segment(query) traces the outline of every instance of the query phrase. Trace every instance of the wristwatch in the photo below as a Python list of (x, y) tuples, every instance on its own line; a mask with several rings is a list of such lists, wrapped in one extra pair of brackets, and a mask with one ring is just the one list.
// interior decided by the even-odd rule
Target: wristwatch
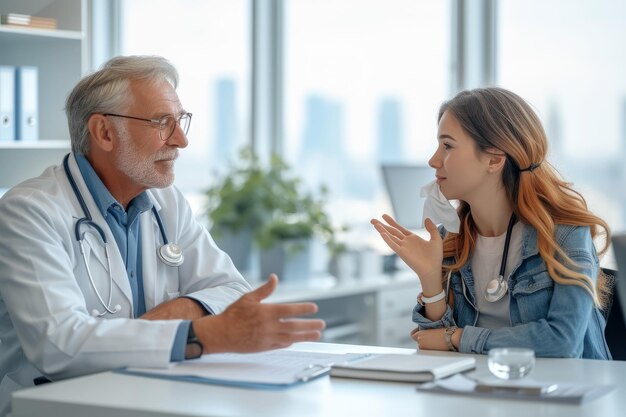
[(445, 328), (445, 333), (444, 335), (445, 341), (449, 350), (450, 351), (457, 352), (458, 350), (453, 344), (451, 339), (453, 335), (458, 328), (457, 326), (451, 326)]
[(204, 347), (199, 339), (196, 335), (193, 329), (193, 324), (190, 324), (187, 339), (185, 353), (185, 359), (193, 359), (198, 358), (202, 355), (204, 351)]

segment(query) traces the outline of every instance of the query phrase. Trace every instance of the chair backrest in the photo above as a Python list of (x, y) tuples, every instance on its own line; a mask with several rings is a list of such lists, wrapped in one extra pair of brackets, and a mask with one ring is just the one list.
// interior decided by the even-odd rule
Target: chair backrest
[(614, 360), (626, 360), (626, 327), (624, 313), (625, 308), (620, 301), (620, 289), (618, 283), (619, 277), (617, 271), (603, 268), (604, 277), (601, 278), (606, 282), (609, 292), (608, 298), (602, 312), (606, 320), (605, 336), (610, 351)]
[[(626, 232), (612, 235), (612, 244), (615, 258), (617, 265), (617, 270), (621, 272), (621, 279), (616, 280), (616, 285), (618, 295), (616, 298), (620, 303), (623, 313), (626, 313)], [(626, 316), (624, 318), (626, 321)]]

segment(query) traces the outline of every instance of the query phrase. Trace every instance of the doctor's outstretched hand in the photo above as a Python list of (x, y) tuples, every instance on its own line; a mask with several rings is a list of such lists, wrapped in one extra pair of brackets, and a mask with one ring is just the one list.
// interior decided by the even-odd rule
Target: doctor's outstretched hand
[(384, 214), (382, 217), (386, 224), (376, 219), (372, 219), (371, 222), (387, 244), (419, 277), (422, 285), (422, 289), (425, 294), (436, 294), (441, 292), (441, 269), (443, 258), (443, 246), (441, 237), (435, 224), (429, 219), (425, 219), (425, 226), (430, 235), (430, 240), (423, 239), (397, 223), (391, 216)]
[(325, 326), (325, 321), (318, 319), (303, 319), (297, 317), (313, 314), (318, 311), (317, 305), (313, 303), (275, 304), (261, 302), (273, 293), (279, 280), (275, 274), (270, 274), (268, 281), (255, 290), (248, 293), (232, 304), (223, 313), (213, 316), (206, 316), (192, 321), (193, 330), (204, 346), (205, 353), (229, 352), (255, 352), (286, 347), (296, 342), (320, 340), (321, 332)]

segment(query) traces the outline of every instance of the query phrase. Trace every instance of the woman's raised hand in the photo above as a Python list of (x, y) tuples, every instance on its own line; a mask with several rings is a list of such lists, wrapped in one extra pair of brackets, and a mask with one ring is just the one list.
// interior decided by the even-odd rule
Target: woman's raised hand
[(434, 288), (441, 285), (441, 267), (443, 259), (443, 250), (442, 239), (436, 226), (430, 219), (426, 219), (425, 226), (430, 235), (430, 240), (423, 239), (405, 228), (399, 224), (390, 216), (386, 214), (382, 216), (386, 224), (377, 219), (372, 219), (371, 222), (387, 244), (411, 269), (417, 273), (421, 281), (424, 293), (427, 293), (427, 287)]

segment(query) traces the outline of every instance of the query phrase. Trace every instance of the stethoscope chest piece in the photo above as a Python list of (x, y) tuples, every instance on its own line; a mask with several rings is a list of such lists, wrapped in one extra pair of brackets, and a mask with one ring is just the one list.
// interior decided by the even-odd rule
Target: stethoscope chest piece
[(498, 278), (489, 281), (484, 292), (485, 299), (489, 302), (495, 302), (501, 299), (508, 292), (508, 285), (504, 277), (508, 254), (512, 231), (516, 220), (515, 214), (513, 213), (508, 224), (503, 252)]
[(488, 302), (495, 302), (499, 300), (506, 294), (508, 290), (508, 286), (507, 282), (503, 278), (502, 276), (497, 279), (493, 279), (489, 282), (485, 291), (485, 297)]
[(158, 250), (158, 255), (162, 262), (167, 265), (173, 267), (177, 267), (183, 264), (184, 258), (181, 247), (174, 243), (168, 243), (161, 246)]

